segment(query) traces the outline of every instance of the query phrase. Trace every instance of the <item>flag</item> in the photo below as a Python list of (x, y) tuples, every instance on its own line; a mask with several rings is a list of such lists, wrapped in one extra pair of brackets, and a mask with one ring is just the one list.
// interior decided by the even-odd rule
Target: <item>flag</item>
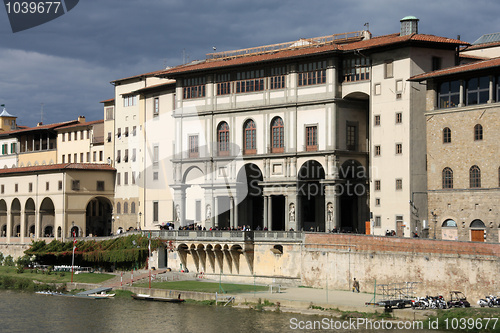
[(76, 243), (77, 243), (75, 231), (73, 231), (73, 235), (74, 239), (73, 244), (73, 251), (77, 250), (76, 249)]

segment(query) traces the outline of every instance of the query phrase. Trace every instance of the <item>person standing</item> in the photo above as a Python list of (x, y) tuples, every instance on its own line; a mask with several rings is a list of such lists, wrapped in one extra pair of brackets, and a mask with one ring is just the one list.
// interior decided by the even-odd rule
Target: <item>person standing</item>
[(356, 280), (356, 278), (354, 278), (352, 290), (352, 292), (357, 291), (358, 293), (360, 292), (359, 285), (359, 281)]

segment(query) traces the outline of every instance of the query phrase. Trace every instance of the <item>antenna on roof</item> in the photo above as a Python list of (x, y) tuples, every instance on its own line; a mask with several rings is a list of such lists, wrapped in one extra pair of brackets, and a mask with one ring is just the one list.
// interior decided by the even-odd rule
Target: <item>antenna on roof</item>
[(367, 28), (365, 29), (369, 31), (369, 22), (367, 22), (363, 25)]
[(44, 103), (41, 103), (41, 118), (40, 122), (43, 123), (43, 109)]

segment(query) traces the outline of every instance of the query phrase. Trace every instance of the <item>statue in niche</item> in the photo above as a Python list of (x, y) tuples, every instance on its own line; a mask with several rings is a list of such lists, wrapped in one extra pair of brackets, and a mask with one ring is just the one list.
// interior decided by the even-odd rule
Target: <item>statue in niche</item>
[(181, 206), (177, 205), (175, 207), (175, 221), (176, 223), (180, 222), (180, 207)]
[(332, 222), (333, 220), (333, 205), (332, 203), (328, 203), (327, 206), (327, 220), (328, 222)]
[(291, 203), (289, 207), (289, 221), (295, 221), (295, 207), (294, 203)]
[(210, 221), (211, 217), (211, 207), (212, 206), (208, 205), (206, 207), (206, 220), (207, 222)]

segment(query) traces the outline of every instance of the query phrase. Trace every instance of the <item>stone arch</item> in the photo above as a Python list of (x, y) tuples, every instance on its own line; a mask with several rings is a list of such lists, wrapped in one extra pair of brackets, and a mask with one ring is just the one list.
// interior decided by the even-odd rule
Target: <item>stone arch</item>
[(309, 160), (304, 162), (298, 171), (297, 179), (298, 207), (298, 228), (307, 231), (325, 231), (325, 199), (323, 182), (325, 178), (325, 171), (321, 163), (315, 160)]
[(12, 236), (17, 237), (16, 231), (21, 222), (21, 206), (20, 202), (18, 198), (14, 198), (14, 199), (11, 204), (11, 230), (8, 230), (9, 235), (12, 237)]
[(196, 272), (200, 272), (200, 264), (199, 257), (196, 245), (195, 244), (191, 244), (189, 248), (189, 251), (191, 255), (196, 268)]
[(94, 197), (89, 200), (86, 206), (85, 227), (85, 232), (86, 236), (92, 235), (95, 236), (107, 236), (111, 234), (113, 209), (111, 200), (105, 197), (100, 196)]
[(364, 233), (365, 228), (364, 221), (368, 220), (369, 210), (367, 204), (368, 189), (367, 182), (368, 176), (366, 169), (358, 160), (348, 159), (340, 167), (338, 171), (339, 182), (336, 186), (336, 193), (339, 197), (340, 211), (340, 228), (342, 232), (353, 232)]
[(441, 239), (446, 240), (458, 240), (458, 226), (455, 220), (449, 218), (445, 220), (444, 220), (441, 226)]
[(0, 237), (6, 237), (7, 235), (7, 205), (5, 200), (4, 199), (0, 199), (0, 229), (1, 227), (0, 233)]
[(470, 232), (470, 240), (473, 241), (484, 242), (485, 237), (485, 233), (486, 227), (483, 221), (479, 219), (476, 219), (471, 222), (469, 226)]
[(27, 202), (26, 200), (24, 211), (25, 209), (25, 218), (24, 222), (25, 226), (25, 230), (28, 231), (28, 235), (31, 237), (34, 236), (34, 231), (33, 233), (29, 232), (32, 228), (33, 226), (33, 230), (35, 228), (36, 218), (36, 206), (34, 201), (32, 198), (28, 198)]
[(240, 260), (241, 256), (243, 253), (243, 249), (240, 244), (235, 244), (231, 246), (230, 252), (232, 259), (233, 265), (238, 275), (240, 272)]
[(220, 244), (216, 244), (213, 248), (214, 253), (215, 257), (215, 261), (217, 262), (219, 269), (219, 271), (223, 272), (223, 264), (224, 262), (223, 257), (224, 255), (222, 246)]
[(205, 272), (207, 268), (206, 265), (207, 256), (207, 252), (205, 251), (205, 247), (203, 244), (199, 244), (196, 246), (196, 250), (198, 257), (198, 258), (201, 268), (201, 272)]
[(183, 176), (183, 183), (185, 186), (185, 198), (182, 203), (177, 201), (175, 205), (179, 205), (180, 220), (183, 226), (194, 224), (205, 226), (206, 221), (204, 216), (205, 212), (203, 208), (205, 205), (205, 190), (201, 187), (205, 182), (205, 174), (199, 166), (190, 166), (185, 172)]
[(182, 243), (178, 245), (177, 250), (179, 257), (181, 261), (181, 265), (185, 266), (183, 267), (186, 268), (187, 268), (187, 256), (189, 252), (189, 248), (187, 244), (183, 243)]
[(208, 244), (205, 249), (207, 258), (210, 266), (212, 268), (212, 272), (215, 273), (215, 253), (212, 245), (210, 244)]
[(262, 181), (263, 183), (263, 174), (259, 167), (253, 163), (244, 164), (238, 172), (236, 180), (236, 196), (237, 214), (238, 226), (250, 226), (251, 230), (263, 229), (263, 203), (264, 205)]
[[(47, 234), (43, 233), (42, 237), (54, 237), (53, 232), (55, 224), (55, 207), (53, 202), (51, 198), (45, 197), (41, 202), (39, 211), (41, 231), (44, 232), (47, 230), (53, 231), (51, 234)], [(52, 228), (46, 228), (50, 226)]]

